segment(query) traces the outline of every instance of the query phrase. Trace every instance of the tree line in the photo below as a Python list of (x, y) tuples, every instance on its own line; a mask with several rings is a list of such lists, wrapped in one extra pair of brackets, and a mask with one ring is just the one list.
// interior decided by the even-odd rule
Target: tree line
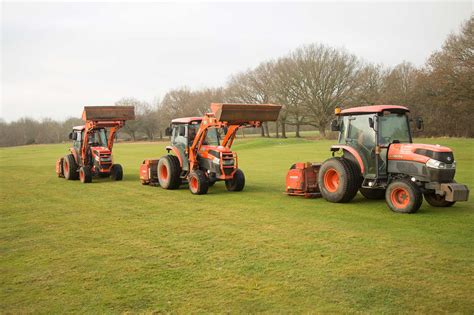
[[(264, 124), (259, 132), (263, 136), (287, 137), (287, 131), (292, 130), (298, 138), (302, 129), (316, 129), (322, 137), (326, 136), (330, 121), (334, 116), (334, 108), (379, 104), (407, 105), (414, 116), (423, 116), (425, 124), (424, 136), (473, 137), (474, 101), (474, 16), (462, 25), (459, 32), (448, 36), (441, 49), (430, 56), (422, 67), (416, 67), (407, 61), (390, 68), (366, 62), (345, 50), (316, 44), (302, 46), (275, 60), (264, 61), (254, 68), (232, 75), (225, 86), (195, 90), (184, 87), (168, 91), (162, 99), (150, 103), (131, 97), (119, 99), (114, 105), (133, 105), (136, 109), (136, 120), (127, 122), (120, 135), (133, 140), (154, 140), (163, 138), (165, 129), (173, 118), (189, 116), (200, 116), (209, 110), (209, 103), (216, 102), (256, 103), (274, 103), (283, 105), (278, 121)], [(81, 124), (81, 119), (73, 118), (60, 122), (49, 119), (38, 121), (26, 118), (13, 122), (0, 121), (0, 146), (8, 146), (38, 143), (53, 143), (65, 141), (72, 126)]]

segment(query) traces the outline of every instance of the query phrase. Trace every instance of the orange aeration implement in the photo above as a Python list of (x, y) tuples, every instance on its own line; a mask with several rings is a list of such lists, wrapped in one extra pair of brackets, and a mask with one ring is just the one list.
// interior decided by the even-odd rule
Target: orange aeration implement
[(317, 180), (319, 171), (321, 164), (314, 164), (309, 162), (305, 163), (299, 163), (293, 164), (288, 172), (286, 178), (286, 193), (289, 195), (303, 196), (309, 198), (313, 197), (317, 197), (321, 195), (318, 188), (318, 184)]

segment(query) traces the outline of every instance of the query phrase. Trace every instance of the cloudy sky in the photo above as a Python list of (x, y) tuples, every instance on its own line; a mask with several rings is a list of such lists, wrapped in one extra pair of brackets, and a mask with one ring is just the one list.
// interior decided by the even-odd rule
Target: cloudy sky
[(152, 3), (130, 4), (108, 3), (2, 3), (1, 118), (10, 121), (22, 117), (62, 119), (71, 116), (79, 116), (84, 105), (109, 105), (123, 97), (133, 97), (148, 101), (164, 95), (168, 89), (186, 86), (194, 89), (224, 85), (231, 74), (253, 67), (262, 61), (282, 56), (300, 45), (316, 42), (344, 48), (368, 61), (392, 66), (405, 60), (421, 66), (430, 53), (440, 48), (447, 35), (456, 30), (473, 13), (470, 1), (465, 2), (337, 3), (175, 3)]

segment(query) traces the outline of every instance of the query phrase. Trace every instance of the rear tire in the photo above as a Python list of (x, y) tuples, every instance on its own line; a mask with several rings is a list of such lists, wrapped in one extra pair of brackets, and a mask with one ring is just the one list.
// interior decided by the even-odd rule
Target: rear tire
[(63, 162), (63, 170), (65, 179), (70, 180), (76, 180), (80, 177), (77, 171), (78, 167), (73, 154), (69, 154), (64, 157)]
[(228, 180), (225, 180), (225, 184), (228, 191), (242, 191), (245, 185), (245, 178), (244, 174), (241, 170), (237, 168), (232, 179)]
[(434, 193), (425, 193), (424, 196), (425, 199), (428, 203), (429, 204), (434, 207), (449, 207), (453, 206), (456, 202), (455, 201), (449, 202), (451, 201), (446, 201), (444, 196), (439, 195)]
[(384, 189), (366, 188), (362, 188), (362, 186), (359, 190), (359, 191), (365, 198), (373, 200), (380, 200), (385, 198), (385, 194), (386, 190)]
[(419, 188), (415, 183), (408, 179), (398, 179), (393, 181), (388, 185), (385, 196), (386, 202), (388, 206), (392, 211), (400, 213), (416, 213), (420, 207), (423, 201), (423, 197), (421, 192)]
[(337, 203), (343, 203), (351, 201), (357, 193), (360, 183), (360, 174), (357, 173), (357, 169), (351, 160), (343, 158), (330, 158), (323, 163), (318, 174), (318, 183), (322, 195), (327, 201)]
[(178, 158), (173, 155), (165, 155), (159, 159), (157, 170), (157, 173), (160, 186), (166, 189), (177, 189), (181, 183), (180, 172), (181, 174), (181, 169)]
[(87, 166), (82, 166), (79, 171), (79, 178), (82, 183), (91, 183), (92, 181), (92, 174), (90, 168)]
[(123, 179), (123, 170), (121, 165), (119, 164), (114, 164), (111, 169), (110, 174), (111, 179), (117, 181), (119, 181)]
[(188, 181), (189, 183), (189, 188), (192, 194), (199, 195), (205, 194), (208, 192), (209, 182), (208, 178), (207, 177), (203, 171), (199, 170), (194, 170), (196, 171), (191, 171), (189, 177)]

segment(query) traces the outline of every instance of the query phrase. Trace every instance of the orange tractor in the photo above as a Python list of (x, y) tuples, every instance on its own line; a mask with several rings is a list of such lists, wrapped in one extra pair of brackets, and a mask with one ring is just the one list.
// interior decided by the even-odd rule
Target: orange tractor
[(82, 118), (85, 121), (85, 125), (74, 127), (72, 131), (69, 135), (69, 139), (73, 140), (73, 145), (69, 150), (69, 154), (57, 160), (56, 165), (56, 173), (59, 177), (63, 177), (68, 180), (74, 180), (79, 179), (83, 183), (90, 183), (93, 176), (106, 177), (110, 177), (114, 180), (122, 180), (123, 172), (121, 165), (113, 163), (112, 154), (112, 148), (117, 131), (124, 126), (126, 120), (131, 120), (135, 119), (134, 106), (85, 106), (83, 111)]
[[(420, 207), (424, 198), (431, 205), (437, 207), (450, 207), (458, 201), (468, 201), (469, 190), (466, 185), (456, 183), (454, 179), (456, 164), (452, 150), (444, 146), (413, 143), (410, 128), (409, 109), (403, 106), (387, 105), (357, 107), (343, 110), (336, 108), (337, 119), (332, 121), (331, 130), (339, 132), (339, 143), (330, 147), (333, 157), (321, 163), (296, 163), (290, 169), (286, 178), (286, 193), (290, 195), (300, 195), (308, 197), (316, 197), (322, 195), (327, 201), (339, 203), (352, 201), (358, 191), (368, 199), (384, 199), (391, 210), (402, 213), (415, 213)], [(423, 128), (423, 122), (420, 117), (415, 120), (417, 130)]]
[(230, 150), (239, 128), (245, 127), (259, 127), (263, 121), (276, 121), (282, 106), (269, 104), (256, 105), (252, 104), (233, 104), (211, 103), (211, 113), (206, 114), (202, 117), (193, 117), (181, 118), (172, 120), (171, 125), (166, 131), (167, 136), (171, 136), (171, 145), (166, 147), (168, 154), (158, 159), (144, 160), (140, 168), (140, 180), (143, 185), (158, 185), (165, 189), (177, 189), (184, 180), (188, 182), (190, 191), (194, 194), (206, 194), (209, 187), (218, 181), (224, 181), (228, 191), (242, 191), (246, 182), (244, 174), (238, 167), (238, 158), (236, 153)]

